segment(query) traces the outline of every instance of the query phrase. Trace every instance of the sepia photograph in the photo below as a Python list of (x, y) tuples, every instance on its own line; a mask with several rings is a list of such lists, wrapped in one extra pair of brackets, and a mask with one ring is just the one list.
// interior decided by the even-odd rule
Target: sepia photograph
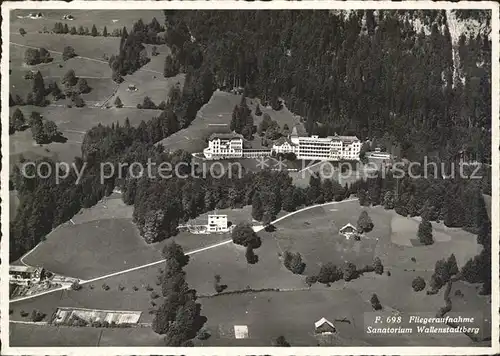
[(341, 354), (486, 355), (499, 353), (499, 81), (499, 6), (493, 2), (282, 2), (194, 1), (190, 2), (82, 1), (70, 2), (2, 3), (2, 103), (2, 135), (1, 348), (6, 355), (175, 354), (229, 354), (330, 355)]

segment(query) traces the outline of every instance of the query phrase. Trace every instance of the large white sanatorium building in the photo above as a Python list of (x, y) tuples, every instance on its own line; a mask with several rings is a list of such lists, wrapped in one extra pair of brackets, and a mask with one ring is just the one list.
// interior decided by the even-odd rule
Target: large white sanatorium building
[(208, 147), (203, 150), (204, 156), (208, 159), (220, 159), (239, 158), (243, 157), (243, 136), (239, 134), (235, 133), (213, 133), (209, 138), (208, 143)]
[[(361, 148), (361, 141), (355, 136), (341, 136), (337, 135), (321, 138), (315, 135), (311, 136), (298, 136), (295, 126), (290, 136), (281, 138), (275, 141), (269, 153), (294, 153), (298, 159), (333, 161), (344, 160), (350, 160), (354, 161), (359, 160), (359, 155)], [(241, 158), (245, 156), (245, 151), (243, 148), (243, 137), (235, 133), (230, 134), (214, 134), (209, 138), (208, 147), (204, 150), (204, 154), (207, 159)]]

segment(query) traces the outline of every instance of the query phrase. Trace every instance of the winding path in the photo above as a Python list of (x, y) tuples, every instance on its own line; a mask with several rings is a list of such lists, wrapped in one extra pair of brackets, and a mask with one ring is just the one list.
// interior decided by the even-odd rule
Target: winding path
[[(158, 261), (138, 266), (124, 270), (108, 274), (88, 280), (81, 280), (79, 285), (83, 285), (97, 281), (131, 272), (157, 265), (165, 262), (165, 258)], [(309, 206), (289, 213), (271, 222), (270, 224), (274, 224), (298, 213), (311, 209), (324, 206), (340, 204), (347, 202), (357, 201), (357, 198), (352, 198), (337, 202), (331, 202)], [(221, 242), (197, 249), (186, 252), (185, 255), (191, 255), (216, 248), (227, 244), (232, 243), (232, 238)], [(34, 295), (26, 296), (9, 301), (12, 303), (30, 299), (40, 296), (58, 291), (70, 289), (70, 285), (53, 289)], [(40, 245), (38, 245), (21, 258), (21, 262), (25, 264), (22, 260), (26, 257)], [(264, 229), (264, 226), (253, 227), (255, 231), (258, 232)]]

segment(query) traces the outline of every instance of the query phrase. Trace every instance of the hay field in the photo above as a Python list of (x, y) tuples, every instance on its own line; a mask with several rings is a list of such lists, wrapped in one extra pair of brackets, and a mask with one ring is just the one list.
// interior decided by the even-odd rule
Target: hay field
[(108, 209), (106, 204), (99, 204), (89, 209), (83, 209), (81, 215), (85, 217), (68, 222), (55, 229), (28, 255), (22, 260), (29, 265), (42, 266), (49, 270), (58, 274), (84, 279), (88, 279), (123, 270), (148, 263), (160, 260), (162, 255), (153, 245), (149, 245), (140, 237), (135, 225), (130, 217), (132, 208), (125, 206), (120, 197), (106, 200), (119, 209)]

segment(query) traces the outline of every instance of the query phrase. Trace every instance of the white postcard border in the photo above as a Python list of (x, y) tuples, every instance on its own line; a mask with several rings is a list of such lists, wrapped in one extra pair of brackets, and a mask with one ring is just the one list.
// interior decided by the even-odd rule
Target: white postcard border
[[(500, 95), (499, 56), (499, 5), (495, 2), (457, 2), (407, 1), (401, 2), (379, 1), (288, 1), (254, 2), (226, 0), (202, 1), (119, 1), (76, 1), (68, 3), (61, 1), (45, 1), (3, 2), (2, 7), (2, 57), (1, 61), (2, 87), (1, 96), (2, 137), (1, 206), (1, 223), (2, 238), (0, 248), (1, 263), (0, 278), (3, 282), (0, 287), (1, 336), (2, 348), (1, 353), (7, 355), (138, 355), (165, 354), (202, 355), (248, 355), (252, 354), (293, 355), (388, 355), (392, 354), (407, 355), (478, 355), (500, 353), (499, 337), (499, 270), (500, 204), (500, 169), (499, 152), (500, 142), (499, 99)], [(16, 9), (118, 9), (124, 10), (165, 9), (232, 9), (236, 10), (253, 9), (424, 9), (492, 9), (492, 134), (492, 260), (492, 347), (290, 347), (286, 348), (272, 347), (42, 347), (9, 347), (9, 286), (6, 282), (9, 278), (8, 268), (9, 254), (9, 192), (7, 183), (9, 179), (9, 138), (8, 129), (9, 106), (5, 104), (9, 101), (9, 56), (10, 20), (9, 11)]]

